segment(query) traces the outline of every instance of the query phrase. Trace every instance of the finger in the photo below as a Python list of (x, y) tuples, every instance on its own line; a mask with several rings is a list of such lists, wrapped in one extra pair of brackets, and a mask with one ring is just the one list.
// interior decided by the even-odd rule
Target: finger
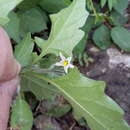
[(19, 77), (16, 77), (16, 78), (10, 81), (4, 82), (0, 84), (0, 130), (6, 130), (9, 116), (9, 109), (11, 104), (12, 98), (14, 94), (16, 91), (16, 89), (19, 84)]
[(1, 26), (0, 29), (0, 82), (7, 81), (13, 79), (18, 74), (20, 70), (20, 66), (16, 60), (14, 58), (11, 44), (10, 40), (7, 34)]

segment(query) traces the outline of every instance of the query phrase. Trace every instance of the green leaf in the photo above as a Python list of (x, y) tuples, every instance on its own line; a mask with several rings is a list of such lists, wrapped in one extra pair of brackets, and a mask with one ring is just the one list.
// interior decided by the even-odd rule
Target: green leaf
[(121, 14), (115, 11), (113, 11), (111, 12), (112, 24), (113, 24), (117, 26), (120, 26), (126, 24), (128, 20), (128, 18)]
[(45, 68), (43, 69), (47, 68), (51, 68), (53, 64), (55, 64), (58, 60), (58, 58), (54, 55), (49, 54), (43, 58), (39, 61), (40, 63), (40, 68)]
[(115, 44), (117, 45), (122, 49), (126, 51), (130, 52), (130, 32), (124, 28), (122, 27), (117, 27), (113, 28), (111, 32), (111, 36)]
[(32, 92), (35, 95), (38, 100), (42, 100), (44, 99), (43, 103), (42, 103), (44, 108), (43, 112), (45, 113), (43, 114), (49, 115), (55, 117), (60, 117), (64, 115), (66, 113), (70, 111), (71, 107), (71, 106), (63, 101), (63, 103), (60, 97), (59, 99), (58, 96), (60, 96), (59, 90), (55, 87), (46, 81), (41, 79), (42, 78), (37, 77), (30, 72), (24, 72), (26, 73), (22, 74), (21, 81), (21, 87), (23, 92), (28, 92), (28, 91)]
[(75, 47), (73, 50), (74, 57), (78, 58), (80, 62), (81, 59), (79, 58), (82, 58), (83, 54), (84, 51), (87, 43), (88, 35), (90, 31), (95, 24), (95, 18), (91, 16), (89, 16), (85, 24), (82, 28), (82, 29), (85, 33), (84, 37), (83, 37), (81, 41), (80, 39), (80, 41)]
[(22, 42), (18, 44), (15, 49), (15, 53), (14, 53), (16, 58), (22, 66), (26, 66), (31, 64), (32, 62), (32, 53), (34, 45), (32, 38), (31, 40), (31, 35), (32, 34), (28, 33), (25, 38), (21, 41)]
[(20, 20), (16, 13), (14, 12), (10, 12), (12, 13), (8, 13), (10, 14), (8, 15), (10, 20), (4, 27), (10, 37), (18, 43), (20, 40)]
[(46, 40), (43, 39), (38, 37), (35, 37), (35, 41), (37, 45), (41, 50), (43, 45), (44, 44), (46, 43)]
[(27, 130), (31, 130), (31, 129), (33, 122), (33, 118), (32, 113), (29, 106), (26, 102), (26, 101), (23, 100), (19, 97), (18, 96), (15, 102), (12, 107), (11, 123), (11, 127), (14, 129)]
[(20, 23), (21, 29), (23, 33), (31, 32), (32, 33), (39, 32), (43, 30), (47, 29), (47, 18), (46, 13), (42, 11), (42, 13), (39, 8), (33, 8), (31, 9), (26, 11), (20, 14), (19, 15), (20, 19)]
[(110, 10), (112, 10), (113, 4), (113, 0), (108, 0), (108, 5)]
[(100, 26), (98, 29), (95, 30), (93, 37), (93, 39), (96, 45), (101, 49), (106, 49), (110, 46), (111, 42), (110, 31), (105, 25)]
[(130, 130), (130, 128), (127, 124), (123, 119), (123, 112), (117, 104), (110, 98), (104, 94), (104, 90), (105, 86), (104, 82), (100, 81), (96, 81), (89, 79), (85, 77), (81, 74), (79, 72), (77, 69), (71, 69), (71, 71), (65, 76), (60, 77), (55, 79), (50, 79), (44, 76), (45, 75), (41, 75), (34, 73), (31, 74), (36, 76), (34, 77), (37, 77), (42, 80), (47, 80), (45, 81), (49, 82), (55, 86), (64, 96), (69, 102), (72, 106), (74, 110), (74, 113), (78, 119), (79, 118), (84, 117), (87, 121), (88, 124), (91, 129), (92, 130)]
[[(83, 54), (86, 47), (86, 43), (88, 38), (88, 35), (85, 35), (82, 39), (77, 45), (74, 49), (73, 51), (74, 57), (79, 59), (80, 61), (82, 58)], [(81, 59), (80, 60), (80, 58), (81, 58)]]
[(44, 115), (48, 115), (52, 117), (60, 117), (64, 115), (71, 110), (71, 105), (66, 102), (61, 95), (57, 95), (51, 99), (48, 100), (46, 99), (42, 101), (41, 108), (43, 107), (44, 109), (45, 110), (41, 111)]
[(124, 10), (128, 7), (128, 2), (129, 4), (128, 0), (117, 0), (116, 4), (114, 4), (114, 8), (118, 13), (123, 14), (124, 14)]
[(40, 1), (41, 0), (24, 0), (24, 1), (20, 3), (18, 7), (19, 9), (24, 11), (27, 10), (28, 10), (35, 7)]
[(101, 7), (104, 7), (107, 2), (107, 0), (101, 0)]
[(66, 5), (70, 5), (72, 1), (70, 0), (64, 0), (64, 1)]
[(68, 6), (69, 3), (70, 5), (71, 1), (69, 0), (41, 0), (41, 2), (39, 4), (43, 9), (50, 13), (56, 13), (62, 9)]
[(84, 32), (79, 29), (80, 28), (84, 25), (85, 22), (87, 17), (88, 17), (88, 13), (85, 8), (85, 0), (74, 0), (71, 5), (67, 8), (64, 9), (58, 13), (50, 16), (51, 17), (52, 25), (51, 33), (47, 42), (43, 44), (42, 49), (43, 50), (41, 54), (34, 62), (38, 61), (40, 58), (44, 56), (48, 53), (53, 53), (58, 54), (59, 52), (60, 51), (67, 55), (71, 56), (72, 55), (72, 51), (73, 49), (76, 45), (82, 38), (84, 36)]
[(16, 6), (17, 5), (23, 0), (0, 0), (0, 10), (1, 8), (0, 15), (0, 25), (5, 25), (9, 20), (7, 16), (11, 10), (13, 10)]
[(43, 80), (38, 77), (37, 77), (30, 72), (26, 72), (24, 75), (23, 73), (21, 78), (23, 79), (21, 81), (22, 91), (29, 91), (33, 93), (36, 97), (38, 100), (46, 99), (50, 99), (54, 98), (58, 93), (59, 95), (59, 92), (55, 87), (44, 80)]

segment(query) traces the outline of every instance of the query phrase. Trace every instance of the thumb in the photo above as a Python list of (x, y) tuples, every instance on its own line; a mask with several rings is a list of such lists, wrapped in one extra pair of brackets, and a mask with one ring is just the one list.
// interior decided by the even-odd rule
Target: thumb
[(0, 82), (7, 81), (12, 79), (17, 76), (20, 70), (20, 66), (18, 62), (15, 59), (13, 55), (13, 53), (10, 40), (7, 34), (4, 30), (4, 29), (0, 27)]

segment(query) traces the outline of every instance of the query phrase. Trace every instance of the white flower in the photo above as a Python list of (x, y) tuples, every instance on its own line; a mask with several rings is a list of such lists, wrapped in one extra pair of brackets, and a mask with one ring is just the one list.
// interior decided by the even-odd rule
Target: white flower
[(69, 58), (64, 57), (60, 51), (59, 56), (60, 54), (61, 61), (56, 63), (55, 66), (63, 66), (66, 74), (67, 72), (68, 74), (68, 69), (71, 68), (75, 68), (73, 67), (75, 66), (70, 63), (72, 58), (73, 57), (67, 57)]

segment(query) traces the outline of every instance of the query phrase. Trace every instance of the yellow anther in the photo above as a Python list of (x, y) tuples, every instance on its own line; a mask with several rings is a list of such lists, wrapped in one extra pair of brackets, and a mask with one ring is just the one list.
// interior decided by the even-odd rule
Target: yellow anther
[(63, 65), (66, 66), (69, 64), (68, 61), (64, 61)]

